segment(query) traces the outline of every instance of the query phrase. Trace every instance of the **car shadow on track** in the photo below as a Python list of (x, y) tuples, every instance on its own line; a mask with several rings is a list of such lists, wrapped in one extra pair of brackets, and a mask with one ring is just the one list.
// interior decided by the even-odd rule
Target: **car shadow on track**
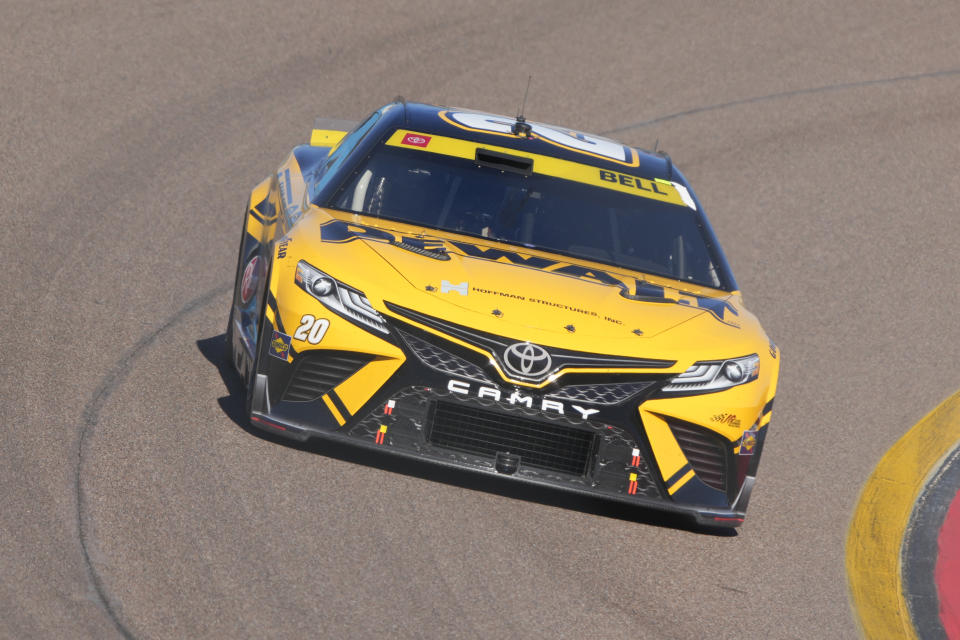
[(686, 516), (596, 499), (539, 486), (529, 486), (492, 475), (483, 475), (425, 464), (384, 453), (356, 448), (336, 442), (300, 443), (252, 427), (245, 416), (242, 384), (239, 377), (226, 359), (225, 334), (196, 341), (199, 352), (218, 370), (229, 394), (218, 399), (218, 403), (227, 417), (250, 435), (269, 442), (353, 463), (427, 480), (436, 481), (459, 487), (581, 512), (654, 526), (671, 528), (720, 537), (737, 537), (736, 529), (699, 526)]

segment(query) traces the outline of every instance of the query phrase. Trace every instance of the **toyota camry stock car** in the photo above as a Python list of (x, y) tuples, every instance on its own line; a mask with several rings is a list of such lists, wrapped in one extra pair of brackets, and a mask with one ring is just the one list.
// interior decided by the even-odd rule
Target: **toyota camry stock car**
[(601, 137), (513, 118), (396, 100), (358, 124), (319, 119), (308, 144), (296, 147), (276, 172), (253, 190), (244, 220), (227, 339), (229, 357), (245, 382), (246, 411), (253, 426), (297, 440), (335, 440), (428, 462), (694, 516), (702, 525), (737, 526), (743, 521), (771, 413), (779, 372), (778, 350), (743, 304), (735, 280), (695, 194), (666, 154), (645, 152)]

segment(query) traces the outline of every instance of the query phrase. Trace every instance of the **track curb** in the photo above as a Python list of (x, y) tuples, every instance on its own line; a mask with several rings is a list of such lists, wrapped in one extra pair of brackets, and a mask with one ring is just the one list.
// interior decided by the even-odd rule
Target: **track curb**
[(944, 401), (907, 432), (882, 458), (865, 484), (851, 521), (846, 544), (846, 565), (851, 603), (864, 638), (903, 639), (917, 640), (917, 635), (903, 590), (901, 550), (914, 510), (915, 503), (928, 482), (934, 477), (960, 438), (960, 391)]

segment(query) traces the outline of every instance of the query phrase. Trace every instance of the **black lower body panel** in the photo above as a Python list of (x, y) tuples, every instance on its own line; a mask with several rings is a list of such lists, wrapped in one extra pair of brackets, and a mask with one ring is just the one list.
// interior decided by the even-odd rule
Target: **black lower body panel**
[[(742, 521), (743, 511), (681, 504), (670, 500), (648, 462), (648, 456), (634, 431), (599, 421), (558, 415), (524, 406), (508, 406), (490, 399), (480, 399), (426, 386), (397, 387), (342, 426), (330, 425), (325, 427), (262, 412), (253, 414), (253, 425), (300, 441), (311, 439), (334, 440), (447, 467), (508, 477), (512, 480), (547, 486), (588, 496), (690, 515), (701, 524), (713, 526), (738, 526)], [(297, 414), (305, 416), (304, 406)]]

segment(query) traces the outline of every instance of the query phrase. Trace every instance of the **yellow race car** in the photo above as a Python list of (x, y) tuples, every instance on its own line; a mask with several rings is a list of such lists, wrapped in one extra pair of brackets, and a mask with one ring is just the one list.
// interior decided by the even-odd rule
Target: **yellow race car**
[(433, 463), (694, 516), (701, 525), (738, 526), (744, 519), (779, 380), (779, 352), (746, 308), (723, 253), (693, 191), (667, 155), (642, 151), (598, 136), (514, 118), (396, 100), (357, 124), (319, 119), (308, 144), (295, 148), (277, 172), (254, 189), (245, 215), (227, 336), (229, 358), (245, 382), (246, 409), (253, 426), (297, 440), (336, 440)]

